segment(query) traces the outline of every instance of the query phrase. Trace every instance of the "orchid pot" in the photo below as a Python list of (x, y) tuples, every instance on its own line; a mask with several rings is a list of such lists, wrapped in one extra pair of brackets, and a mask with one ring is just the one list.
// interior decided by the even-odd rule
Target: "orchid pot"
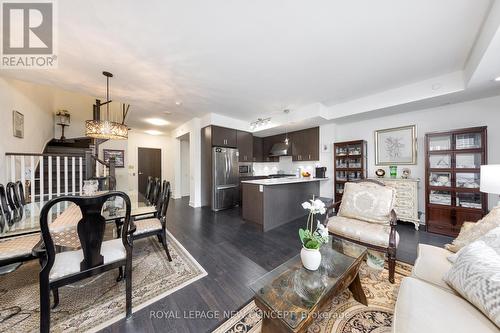
[(309, 270), (314, 271), (318, 269), (321, 263), (321, 252), (317, 249), (309, 249), (304, 246), (302, 247), (300, 254), (301, 260), (304, 267)]
[(303, 265), (306, 269), (314, 271), (318, 269), (321, 263), (321, 256), (320, 249), (322, 245), (328, 242), (328, 230), (318, 220), (315, 227), (315, 214), (325, 214), (326, 210), (325, 205), (321, 200), (314, 199), (314, 196), (312, 200), (304, 202), (302, 205), (304, 209), (309, 211), (306, 229), (299, 228), (299, 236), (303, 246), (301, 250), (301, 260)]

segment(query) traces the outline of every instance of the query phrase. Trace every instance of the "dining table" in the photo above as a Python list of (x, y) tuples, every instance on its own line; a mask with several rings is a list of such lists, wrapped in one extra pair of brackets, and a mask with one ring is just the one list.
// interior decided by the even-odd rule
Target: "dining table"
[[(49, 227), (55, 239), (55, 243), (62, 246), (71, 245), (78, 240), (76, 238), (76, 226), (81, 217), (81, 213), (77, 205), (71, 202), (67, 201), (56, 204), (51, 210), (49, 217)], [(40, 233), (40, 214), (43, 207), (49, 200), (42, 201), (37, 201), (26, 204), (17, 210), (12, 212), (12, 219), (10, 224), (4, 221), (0, 225), (0, 240), (24, 235)], [(136, 191), (126, 192), (130, 199), (131, 203), (131, 218), (137, 218), (152, 215), (156, 212), (156, 207), (148, 202), (142, 194)], [(107, 223), (115, 223), (121, 220), (125, 217), (125, 206), (123, 200), (117, 196), (117, 198), (108, 200), (103, 206), (101, 214), (105, 219)]]

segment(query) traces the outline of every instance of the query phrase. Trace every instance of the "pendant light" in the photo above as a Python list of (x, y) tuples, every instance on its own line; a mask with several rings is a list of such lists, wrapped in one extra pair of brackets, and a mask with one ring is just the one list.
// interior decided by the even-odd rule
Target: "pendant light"
[[(106, 78), (106, 102), (102, 103), (98, 100), (96, 100), (96, 105), (94, 105), (94, 120), (86, 120), (86, 136), (89, 137), (99, 139), (128, 139), (128, 126), (124, 124), (125, 118), (128, 111), (127, 107), (127, 113), (123, 111), (123, 118), (122, 123), (115, 122), (110, 120), (109, 104), (111, 101), (109, 98), (109, 78), (113, 77), (112, 73), (104, 71), (103, 74)], [(106, 105), (106, 119), (101, 121), (100, 108), (102, 105)]]

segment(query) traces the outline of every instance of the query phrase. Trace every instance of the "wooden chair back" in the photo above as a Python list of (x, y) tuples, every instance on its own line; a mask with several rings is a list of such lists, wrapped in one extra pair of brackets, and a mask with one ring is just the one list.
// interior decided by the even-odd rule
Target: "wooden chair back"
[(121, 197), (125, 203), (126, 213), (123, 221), (122, 236), (122, 242), (125, 247), (131, 249), (131, 244), (129, 240), (129, 233), (131, 206), (131, 201), (127, 194), (118, 191), (114, 191), (94, 196), (64, 196), (53, 199), (43, 206), (40, 215), (40, 225), (42, 238), (46, 249), (48, 271), (52, 267), (56, 254), (54, 244), (51, 236), (48, 218), (51, 208), (58, 203), (68, 201), (74, 203), (80, 208), (82, 216), (81, 220), (77, 223), (77, 232), (83, 254), (83, 259), (80, 263), (80, 270), (83, 271), (103, 265), (103, 257), (101, 254), (101, 246), (103, 241), (106, 224), (105, 218), (101, 214), (104, 203), (108, 200), (117, 197)]

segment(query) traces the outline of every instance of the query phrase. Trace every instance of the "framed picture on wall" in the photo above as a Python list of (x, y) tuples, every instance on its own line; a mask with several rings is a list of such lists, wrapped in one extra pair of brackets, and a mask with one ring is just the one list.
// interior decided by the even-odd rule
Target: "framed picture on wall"
[(19, 112), (14, 110), (13, 113), (13, 133), (14, 137), (23, 138), (24, 138), (24, 116), (23, 114)]
[(417, 160), (417, 147), (416, 126), (414, 125), (378, 130), (375, 131), (375, 153), (376, 165), (409, 165), (416, 164)]
[(115, 167), (118, 168), (125, 168), (124, 158), (125, 150), (121, 150), (103, 149), (103, 154), (104, 160), (107, 164), (108, 163), (110, 158), (113, 157), (115, 158)]

